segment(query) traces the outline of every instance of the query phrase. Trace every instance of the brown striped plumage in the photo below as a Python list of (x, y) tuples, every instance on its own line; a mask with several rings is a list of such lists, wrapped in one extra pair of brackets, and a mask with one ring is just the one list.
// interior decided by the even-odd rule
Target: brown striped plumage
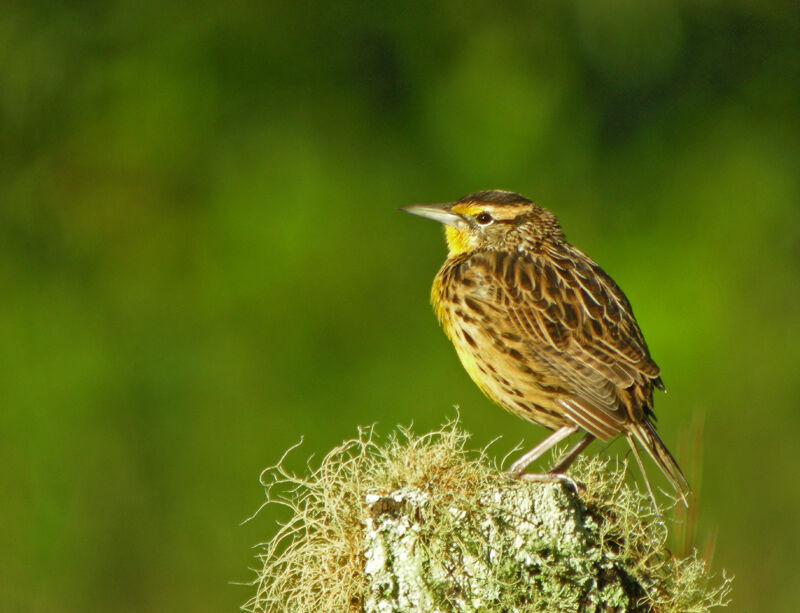
[(636, 453), (634, 440), (643, 446), (682, 496), (689, 486), (672, 456), (654, 431), (653, 388), (663, 389), (659, 368), (652, 359), (627, 299), (613, 280), (587, 256), (567, 242), (554, 215), (517, 194), (500, 190), (475, 193), (451, 204), (406, 206), (406, 211), (445, 223), (450, 255), (436, 277), (431, 297), (438, 317), (470, 376), (490, 399), (517, 416), (556, 431), (513, 465), (511, 471), (519, 477), (527, 465), (556, 443), (580, 429), (588, 433), (557, 467), (559, 474), (593, 438), (606, 440), (623, 433)]

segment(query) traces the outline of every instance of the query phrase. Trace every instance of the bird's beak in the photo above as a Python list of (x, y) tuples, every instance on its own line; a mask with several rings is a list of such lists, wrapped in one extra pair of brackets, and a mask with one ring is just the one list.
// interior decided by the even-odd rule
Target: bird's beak
[(463, 218), (450, 210), (452, 203), (444, 204), (421, 204), (402, 207), (399, 210), (407, 212), (411, 214), (437, 221), (443, 224), (455, 227), (464, 223)]

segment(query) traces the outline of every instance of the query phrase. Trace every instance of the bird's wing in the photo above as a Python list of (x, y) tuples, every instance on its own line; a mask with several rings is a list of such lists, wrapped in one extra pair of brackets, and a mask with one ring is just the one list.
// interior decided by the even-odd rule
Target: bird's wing
[(602, 439), (607, 439), (618, 433), (629, 419), (631, 407), (625, 407), (619, 392), (634, 385), (644, 386), (647, 398), (654, 382), (658, 385), (659, 368), (650, 357), (644, 339), (634, 318), (630, 305), (621, 290), (602, 270), (580, 251), (567, 245), (541, 255), (508, 254), (501, 252), (487, 252), (474, 256), (483, 260), (469, 267), (469, 272), (482, 278), (473, 280), (473, 298), (495, 305), (513, 331), (508, 343), (525, 349), (521, 358), (535, 363), (537, 371), (558, 382), (559, 391), (554, 395), (562, 410), (583, 428)]

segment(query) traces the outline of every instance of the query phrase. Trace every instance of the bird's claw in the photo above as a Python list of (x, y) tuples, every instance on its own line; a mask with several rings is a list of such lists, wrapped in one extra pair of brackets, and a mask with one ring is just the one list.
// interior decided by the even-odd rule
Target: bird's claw
[(553, 472), (546, 473), (521, 473), (512, 476), (524, 482), (543, 483), (563, 483), (570, 486), (576, 494), (578, 494), (586, 491), (586, 485), (575, 480), (563, 473)]

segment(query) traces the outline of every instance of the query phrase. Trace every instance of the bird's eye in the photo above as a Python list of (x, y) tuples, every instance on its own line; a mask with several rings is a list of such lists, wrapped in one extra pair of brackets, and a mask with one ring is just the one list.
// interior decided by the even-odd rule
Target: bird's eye
[(486, 212), (482, 212), (476, 216), (476, 221), (482, 225), (486, 225), (492, 222), (493, 220), (492, 216)]

